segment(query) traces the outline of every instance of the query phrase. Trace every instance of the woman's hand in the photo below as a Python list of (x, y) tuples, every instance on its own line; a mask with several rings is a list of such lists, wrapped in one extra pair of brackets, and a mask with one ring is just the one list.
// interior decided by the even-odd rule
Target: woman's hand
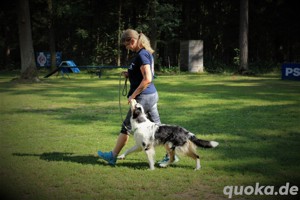
[(135, 99), (135, 96), (134, 99), (131, 95), (128, 99), (128, 104), (130, 104), (131, 100)]

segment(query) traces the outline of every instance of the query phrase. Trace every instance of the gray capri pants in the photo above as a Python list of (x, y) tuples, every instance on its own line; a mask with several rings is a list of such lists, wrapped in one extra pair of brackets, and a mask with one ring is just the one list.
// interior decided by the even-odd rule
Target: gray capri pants
[[(155, 93), (149, 94), (142, 94), (137, 97), (136, 98), (135, 100), (143, 106), (144, 110), (148, 117), (150, 121), (151, 121), (157, 124), (161, 124), (161, 123), (158, 110), (157, 108), (157, 104), (159, 99), (158, 94), (156, 91)], [(130, 119), (131, 117), (131, 110), (130, 108), (125, 119), (123, 122), (122, 127), (120, 133), (127, 134), (129, 134), (129, 132), (131, 129)]]

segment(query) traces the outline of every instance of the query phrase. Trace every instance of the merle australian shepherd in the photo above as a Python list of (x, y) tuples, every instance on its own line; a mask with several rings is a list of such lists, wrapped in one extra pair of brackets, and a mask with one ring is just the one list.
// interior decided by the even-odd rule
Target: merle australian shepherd
[(196, 153), (196, 147), (211, 148), (218, 146), (218, 142), (212, 141), (207, 141), (199, 139), (192, 133), (182, 127), (174, 125), (168, 125), (162, 124), (158, 125), (150, 121), (147, 117), (141, 104), (137, 103), (134, 99), (131, 102), (131, 112), (132, 110), (131, 123), (132, 130), (136, 143), (136, 145), (126, 151), (117, 158), (124, 159), (126, 155), (135, 151), (141, 150), (145, 151), (148, 158), (149, 164), (151, 170), (155, 169), (154, 166), (154, 159), (155, 151), (154, 147), (157, 145), (164, 145), (170, 157), (169, 162), (165, 165), (159, 165), (162, 167), (166, 167), (170, 164), (174, 162), (175, 153), (181, 153), (192, 158), (196, 161), (196, 166), (195, 171), (201, 168), (199, 155)]

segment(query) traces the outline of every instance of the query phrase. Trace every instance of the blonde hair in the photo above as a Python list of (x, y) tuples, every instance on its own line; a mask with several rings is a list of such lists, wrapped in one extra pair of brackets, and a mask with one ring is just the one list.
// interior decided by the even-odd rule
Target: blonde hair
[(154, 51), (151, 46), (150, 41), (148, 37), (142, 33), (139, 33), (135, 30), (131, 29), (127, 29), (122, 33), (121, 40), (122, 43), (128, 42), (133, 38), (137, 40), (137, 44), (139, 48), (144, 48), (152, 54), (154, 53)]

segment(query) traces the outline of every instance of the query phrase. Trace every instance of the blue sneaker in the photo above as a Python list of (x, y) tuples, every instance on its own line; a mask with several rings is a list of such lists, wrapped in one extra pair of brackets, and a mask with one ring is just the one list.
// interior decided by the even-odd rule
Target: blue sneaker
[(114, 157), (112, 151), (108, 152), (104, 152), (98, 151), (98, 156), (104, 160), (107, 161), (109, 165), (115, 166), (117, 158), (118, 157)]
[(158, 164), (164, 163), (169, 161), (169, 158), (167, 153), (161, 161), (158, 161)]
[[(166, 167), (169, 163), (169, 159), (170, 159), (167, 153), (166, 156), (162, 159), (164, 160), (159, 161), (158, 163), (160, 167)], [(177, 157), (175, 154), (175, 158), (173, 162), (169, 164), (173, 164), (179, 161), (178, 155)]]

